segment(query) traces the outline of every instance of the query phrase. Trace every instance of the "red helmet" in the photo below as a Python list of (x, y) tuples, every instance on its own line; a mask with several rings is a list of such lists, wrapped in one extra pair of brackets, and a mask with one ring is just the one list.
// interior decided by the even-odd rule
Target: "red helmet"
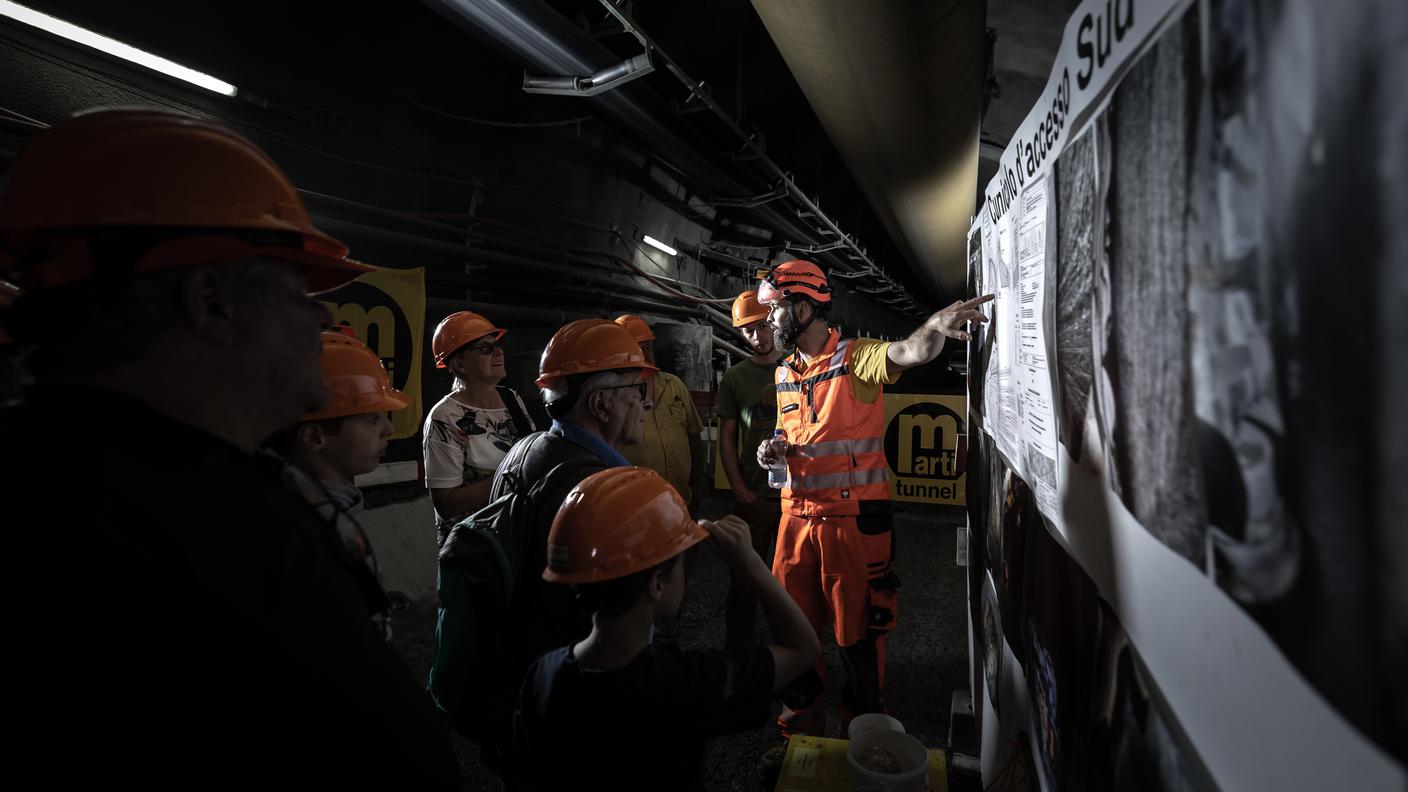
[(776, 265), (759, 284), (758, 299), (761, 303), (769, 304), (787, 296), (797, 295), (807, 297), (819, 303), (831, 302), (832, 294), (825, 273), (813, 262), (802, 260), (792, 260)]
[(155, 110), (113, 109), (85, 113), (63, 120), (39, 135), (13, 162), (0, 204), (0, 266), (21, 266), (22, 285), (28, 290), (57, 287), (88, 280), (103, 262), (93, 257), (89, 235), (94, 231), (114, 228), (149, 229), (163, 233), (135, 262), (133, 272), (147, 272), (261, 256), (306, 266), (310, 291), (328, 290), (376, 268), (347, 259), (348, 247), (315, 228), (296, 190), (272, 159), (248, 140), (222, 126), (203, 119)]

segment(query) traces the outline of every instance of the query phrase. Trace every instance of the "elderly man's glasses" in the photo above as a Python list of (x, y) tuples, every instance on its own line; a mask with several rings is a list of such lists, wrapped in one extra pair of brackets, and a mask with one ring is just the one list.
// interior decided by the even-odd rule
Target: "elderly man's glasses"
[(624, 385), (610, 386), (604, 386), (598, 390), (611, 390), (633, 388), (637, 389), (641, 400), (643, 401), (647, 398), (648, 390), (648, 382), (643, 382), (632, 383)]
[(495, 352), (501, 350), (501, 346), (497, 342), (489, 341), (483, 341), (471, 345), (467, 345), (466, 349), (483, 356), (491, 355)]

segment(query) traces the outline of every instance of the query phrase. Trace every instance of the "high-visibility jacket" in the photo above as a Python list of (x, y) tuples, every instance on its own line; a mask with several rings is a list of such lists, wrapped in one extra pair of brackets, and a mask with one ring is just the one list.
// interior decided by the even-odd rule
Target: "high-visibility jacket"
[(849, 374), (854, 347), (850, 339), (842, 340), (834, 328), (822, 352), (804, 365), (797, 353), (779, 362), (776, 379), (779, 422), (791, 447), (787, 458), (790, 482), (782, 491), (782, 509), (789, 513), (806, 516), (859, 515), (861, 501), (889, 500), (888, 466), (884, 452), (884, 403), (880, 386), (872, 403), (857, 401)]

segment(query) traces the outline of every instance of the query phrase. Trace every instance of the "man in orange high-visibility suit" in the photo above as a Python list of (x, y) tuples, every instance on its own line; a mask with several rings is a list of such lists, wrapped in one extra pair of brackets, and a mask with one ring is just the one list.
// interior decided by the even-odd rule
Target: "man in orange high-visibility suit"
[[(845, 339), (824, 320), (833, 296), (824, 272), (813, 262), (793, 260), (775, 266), (759, 287), (759, 301), (770, 306), (768, 319), (780, 348), (795, 350), (780, 362), (776, 373), (778, 425), (786, 434), (785, 455), (790, 480), (782, 492), (782, 507), (773, 572), (819, 632), (830, 622), (847, 676), (840, 703), (844, 721), (862, 713), (883, 711), (884, 636), (896, 626), (898, 581), (891, 571), (892, 549), (890, 490), (883, 446), (884, 420), (883, 385), (895, 383), (903, 370), (934, 360), (948, 338), (967, 340), (966, 322), (986, 321), (977, 307), (992, 296), (957, 302), (932, 316), (906, 340), (890, 343), (865, 338)], [(791, 734), (821, 732), (825, 714), (817, 702), (824, 687), (824, 661), (819, 661), (815, 670), (791, 684), (785, 692), (779, 724), (784, 740), (764, 754), (758, 769), (765, 777), (775, 776)], [(768, 441), (758, 447), (758, 462), (765, 467), (773, 463), (783, 445)]]

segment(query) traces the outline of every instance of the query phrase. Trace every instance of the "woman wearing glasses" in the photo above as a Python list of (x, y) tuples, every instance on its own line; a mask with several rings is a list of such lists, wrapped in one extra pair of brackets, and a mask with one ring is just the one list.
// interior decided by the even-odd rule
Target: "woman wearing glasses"
[(425, 478), (436, 513), (437, 545), (442, 544), (455, 523), (487, 504), (495, 469), (513, 443), (535, 430), (522, 401), (512, 389), (499, 384), (505, 376), (504, 353), (499, 343), (506, 332), (478, 313), (463, 311), (448, 316), (437, 326), (431, 343), (436, 367), (449, 370), (455, 378), (452, 390), (429, 411), (424, 427), (423, 442)]

